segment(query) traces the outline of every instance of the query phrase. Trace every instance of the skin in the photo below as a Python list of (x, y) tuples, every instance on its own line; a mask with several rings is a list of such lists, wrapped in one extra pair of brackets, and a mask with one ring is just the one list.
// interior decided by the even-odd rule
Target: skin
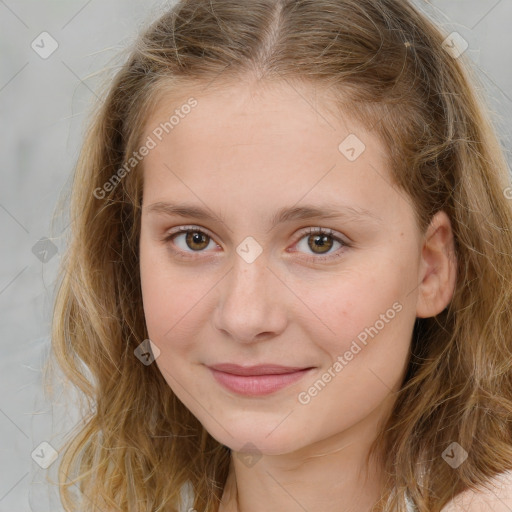
[[(232, 460), (220, 512), (244, 512), (321, 510), (367, 512), (381, 495), (382, 475), (378, 463), (365, 464), (365, 458), (381, 424), (389, 414), (407, 369), (413, 325), (417, 317), (432, 317), (442, 311), (452, 299), (456, 278), (452, 227), (446, 213), (438, 212), (425, 234), (418, 231), (410, 201), (392, 185), (390, 170), (385, 167), (385, 150), (375, 132), (369, 132), (347, 115), (336, 118), (317, 102), (314, 86), (292, 87), (286, 83), (252, 85), (248, 81), (209, 94), (202, 91), (179, 98), (165, 97), (146, 122), (145, 137), (193, 95), (199, 103), (145, 158), (140, 248), (141, 285), (149, 338), (161, 351), (155, 362), (171, 388), (216, 440), (232, 449)], [(206, 365), (226, 362), (250, 365), (266, 362), (289, 366), (316, 367), (309, 376), (268, 396), (256, 397), (239, 396), (219, 385)], [(401, 309), (307, 404), (298, 402), (298, 394), (305, 391), (327, 371), (366, 327), (372, 326), (397, 302)], [(312, 218), (283, 222), (271, 229), (269, 219), (280, 207), (330, 204), (368, 209), (376, 218)], [(150, 212), (151, 204), (165, 201), (206, 206), (217, 217), (215, 221)], [(329, 237), (327, 253), (312, 250), (305, 228), (332, 228), (333, 236), (351, 244), (347, 248)], [(184, 233), (167, 242), (161, 240), (175, 228), (190, 225), (212, 237), (203, 244), (187, 245)], [(351, 132), (364, 142), (366, 150), (352, 163), (337, 148)], [(263, 252), (250, 264), (235, 249), (249, 236), (255, 238)], [(251, 442), (257, 452), (255, 459), (243, 459), (246, 444)], [(172, 248), (186, 257), (177, 257)]]

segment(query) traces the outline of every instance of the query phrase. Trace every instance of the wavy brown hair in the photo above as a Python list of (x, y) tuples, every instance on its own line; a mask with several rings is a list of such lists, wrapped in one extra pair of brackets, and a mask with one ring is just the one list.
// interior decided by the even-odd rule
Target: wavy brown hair
[[(243, 80), (306, 83), (332, 93), (331, 107), (354, 117), (381, 139), (389, 152), (389, 169), (398, 187), (413, 205), (419, 229), (424, 234), (434, 214), (443, 209), (451, 219), (458, 265), (456, 289), (450, 305), (434, 318), (417, 319), (413, 332), (408, 370), (391, 415), (374, 444), (387, 475), (385, 493), (373, 510), (405, 511), (405, 491), (414, 500), (420, 512), (437, 512), (462, 490), (487, 484), (492, 477), (512, 467), (512, 209), (503, 192), (510, 185), (504, 153), (481, 82), (466, 55), (454, 59), (442, 46), (447, 34), (406, 0), (181, 0), (143, 31), (113, 78), (93, 114), (74, 175), (69, 208), (72, 224), (60, 271), (52, 323), (52, 352), (62, 371), (87, 400), (84, 419), (65, 446), (59, 473), (61, 499), (67, 511), (115, 510), (164, 512), (177, 510), (181, 486), (188, 481), (195, 491), (195, 510), (217, 512), (230, 465), (230, 449), (214, 440), (171, 390), (156, 365), (143, 366), (133, 351), (148, 336), (142, 306), (138, 252), (143, 181), (139, 164), (100, 200), (94, 193), (113, 177), (140, 144), (146, 120), (164, 94), (184, 95), (207, 85), (209, 92)], [(442, 460), (442, 452), (455, 440), (470, 454), (456, 470)], [(81, 490), (76, 496), (71, 493), (73, 483)]]

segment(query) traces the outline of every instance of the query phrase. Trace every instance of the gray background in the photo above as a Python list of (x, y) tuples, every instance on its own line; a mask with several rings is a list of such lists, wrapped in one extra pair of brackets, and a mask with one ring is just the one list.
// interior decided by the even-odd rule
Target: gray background
[[(0, 83), (1, 155), (0, 223), (2, 246), (2, 264), (0, 268), (0, 309), (1, 313), (0, 362), (1, 395), (0, 400), (0, 512), (60, 511), (55, 491), (49, 491), (44, 482), (48, 475), (56, 480), (55, 463), (47, 470), (40, 468), (30, 455), (44, 440), (51, 444), (60, 440), (80, 416), (70, 397), (49, 402), (42, 394), (41, 370), (49, 345), (50, 321), (56, 272), (64, 244), (62, 229), (67, 225), (66, 217), (58, 217), (53, 228), (50, 223), (60, 195), (69, 185), (85, 126), (85, 120), (101, 78), (99, 72), (117, 64), (116, 55), (133, 41), (140, 29), (156, 17), (168, 6), (169, 2), (105, 0), (31, 1), (0, 0)], [(446, 34), (456, 30), (470, 43), (467, 53), (483, 77), (509, 162), (512, 145), (512, 0), (418, 0), (414, 2), (441, 23)], [(60, 46), (49, 58), (43, 60), (31, 47), (31, 42), (44, 31), (50, 33)], [(57, 252), (47, 254), (46, 259), (33, 248), (41, 238), (50, 238)]]

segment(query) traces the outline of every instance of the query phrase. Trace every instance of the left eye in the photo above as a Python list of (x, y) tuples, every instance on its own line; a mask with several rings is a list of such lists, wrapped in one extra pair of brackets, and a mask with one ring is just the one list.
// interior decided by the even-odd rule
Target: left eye
[[(344, 247), (349, 247), (349, 244), (334, 234), (333, 230), (322, 228), (310, 228), (305, 232), (303, 232), (298, 240), (294, 245), (300, 249), (304, 250), (308, 249), (313, 252), (314, 256), (306, 256), (306, 259), (319, 260), (342, 256), (339, 254), (339, 249)], [(163, 241), (169, 243), (173, 252), (179, 256), (186, 258), (190, 258), (191, 253), (203, 252), (210, 246), (215, 247), (219, 247), (210, 235), (201, 229), (191, 226), (182, 226), (177, 230), (166, 235)], [(334, 254), (324, 255), (330, 252), (337, 243), (339, 248)], [(174, 250), (173, 245), (178, 247), (179, 250)]]
[[(329, 229), (317, 228), (310, 228), (299, 240), (296, 246), (303, 249), (309, 249), (316, 255), (322, 256), (330, 251), (336, 243), (340, 249), (349, 245), (338, 237), (334, 235), (333, 231)], [(312, 259), (327, 259), (324, 257), (314, 258)], [(329, 254), (328, 259), (336, 255), (333, 255)]]

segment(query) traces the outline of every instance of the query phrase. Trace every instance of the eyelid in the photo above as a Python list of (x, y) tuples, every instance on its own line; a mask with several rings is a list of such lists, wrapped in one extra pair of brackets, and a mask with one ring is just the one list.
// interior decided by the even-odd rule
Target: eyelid
[(206, 228), (196, 225), (181, 225), (165, 233), (165, 238), (178, 234), (182, 232), (194, 231), (198, 231), (208, 235), (212, 240), (215, 240), (215, 236)]
[(336, 231), (331, 228), (328, 228), (320, 226), (316, 226), (314, 227), (310, 227), (300, 230), (297, 236), (297, 242), (301, 239), (307, 234), (323, 234), (327, 235), (340, 242), (348, 246), (352, 241), (345, 235)]

